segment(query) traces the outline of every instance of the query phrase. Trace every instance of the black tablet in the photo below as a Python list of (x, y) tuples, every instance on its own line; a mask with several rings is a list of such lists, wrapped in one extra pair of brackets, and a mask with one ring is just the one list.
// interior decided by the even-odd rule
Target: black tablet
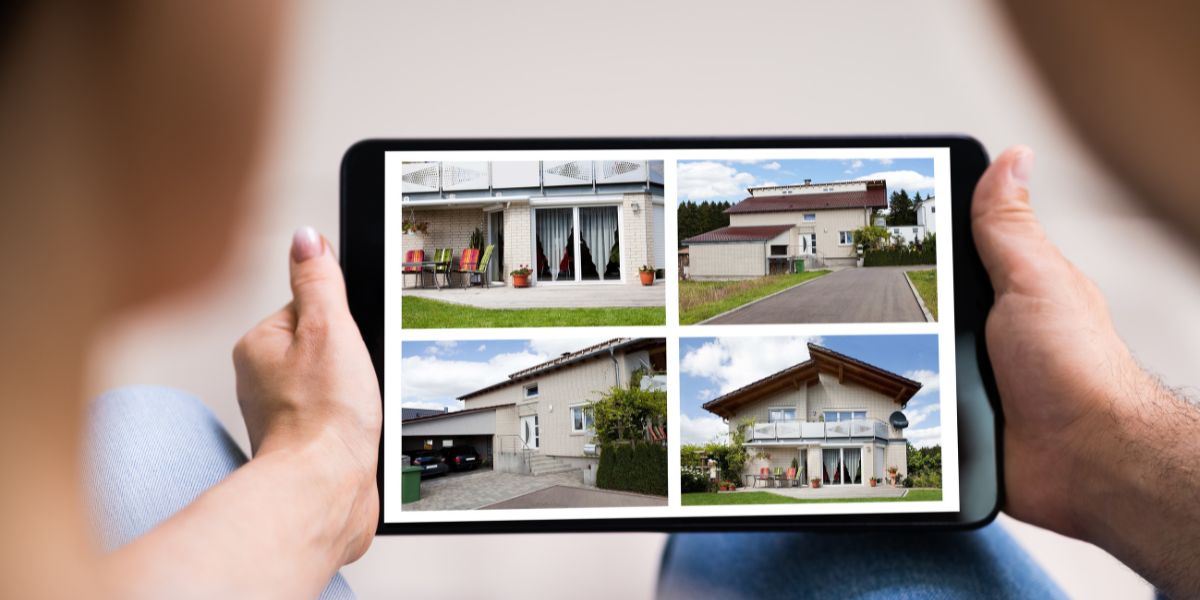
[(901, 526), (973, 527), (991, 521), (1001, 503), (999, 409), (984, 342), (984, 324), (993, 293), (974, 249), (969, 219), (971, 197), (988, 159), (979, 142), (963, 135), (783, 138), (411, 139), (365, 140), (347, 150), (342, 165), (340, 242), (350, 306), (369, 348), (383, 394), (384, 421), (378, 472), (381, 534), (651, 530), (672, 531)]

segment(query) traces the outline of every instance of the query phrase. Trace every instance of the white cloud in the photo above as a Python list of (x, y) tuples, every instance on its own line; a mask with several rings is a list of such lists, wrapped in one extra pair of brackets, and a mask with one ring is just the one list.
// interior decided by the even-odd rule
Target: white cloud
[(898, 171), (883, 171), (857, 177), (856, 180), (873, 180), (884, 179), (888, 188), (895, 190), (903, 189), (911, 191), (930, 189), (934, 188), (934, 178), (924, 175), (912, 170), (900, 170)]
[(763, 161), (754, 159), (752, 160), (741, 160), (727, 161), (733, 164), (739, 164), (750, 165), (757, 164)]
[(808, 342), (820, 343), (820, 338), (810, 337), (769, 337), (764, 338), (721, 338), (704, 344), (688, 353), (681, 359), (681, 370), (687, 374), (709, 380), (717, 385), (720, 393), (725, 393), (809, 359)]
[(711, 389), (707, 388), (701, 390), (697, 393), (697, 397), (702, 401), (706, 401), (711, 399), (715, 396), (715, 392)]
[(905, 431), (905, 436), (909, 443), (917, 447), (927, 447), (941, 444), (941, 427), (939, 425), (921, 429), (909, 429)]
[(681, 443), (686, 444), (703, 444), (714, 441), (723, 442), (727, 441), (728, 431), (728, 426), (720, 417), (713, 415), (693, 418), (686, 414), (680, 414), (680, 421)]
[(409, 408), (435, 410), (440, 410), (448, 408), (450, 413), (461, 409), (458, 402), (454, 402), (454, 405), (450, 405), (433, 402), (413, 402), (403, 401), (400, 405), (404, 408)]
[(678, 194), (681, 199), (702, 201), (716, 198), (743, 197), (746, 193), (744, 189), (755, 184), (755, 178), (752, 174), (740, 171), (728, 165), (709, 161), (703, 162), (679, 162), (678, 167)]
[(778, 162), (771, 162), (761, 166), (765, 170), (770, 170), (774, 171), (780, 169), (782, 165)]
[(893, 164), (894, 160), (895, 159), (886, 158), (882, 158), (884, 159), (877, 159), (876, 162), (880, 164), (885, 166)]
[(481, 344), (477, 347), (476, 352), (481, 352), (485, 351), (487, 347), (486, 344)]
[(939, 390), (940, 384), (939, 373), (925, 369), (920, 369), (906, 372), (902, 375), (907, 378), (921, 383), (922, 387), (914, 397), (918, 398)]
[(453, 340), (444, 340), (440, 341), (436, 341), (433, 345), (429, 346), (425, 349), (426, 354), (437, 355), (452, 353), (458, 347), (458, 342)]
[(917, 406), (910, 405), (903, 411), (909, 423), (909, 428), (916, 428), (924, 423), (930, 422), (931, 423), (935, 422), (940, 425), (940, 407), (938, 403), (934, 402), (925, 405)]

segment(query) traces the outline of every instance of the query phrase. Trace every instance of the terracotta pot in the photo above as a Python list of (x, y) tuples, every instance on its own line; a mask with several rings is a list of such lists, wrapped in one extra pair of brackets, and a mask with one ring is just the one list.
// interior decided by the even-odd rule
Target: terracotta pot
[(521, 288), (529, 287), (529, 275), (511, 275), (514, 287)]
[(654, 271), (640, 271), (639, 274), (642, 285), (648, 286), (653, 285), (654, 281)]
[(818, 480), (811, 480), (810, 482), (810, 486), (812, 489), (816, 489), (820, 487), (820, 481)]
[(876, 482), (874, 479), (870, 479), (872, 480), (869, 480), (870, 487), (876, 487)]

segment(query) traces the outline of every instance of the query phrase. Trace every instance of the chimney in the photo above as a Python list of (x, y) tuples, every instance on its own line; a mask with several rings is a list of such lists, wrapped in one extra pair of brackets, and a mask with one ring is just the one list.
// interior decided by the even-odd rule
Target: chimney
[(811, 185), (812, 180), (810, 178), (806, 178), (805, 180), (804, 178), (804, 185)]

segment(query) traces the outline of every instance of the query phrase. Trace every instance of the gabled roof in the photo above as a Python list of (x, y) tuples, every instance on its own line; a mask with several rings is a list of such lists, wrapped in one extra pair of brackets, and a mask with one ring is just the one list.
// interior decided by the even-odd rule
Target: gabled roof
[[(866, 181), (866, 190), (839, 191), (761, 196), (750, 196), (724, 210), (725, 214), (738, 214), (772, 212), (781, 212), (846, 208), (887, 208), (886, 182), (882, 180)], [(810, 184), (815, 187), (823, 184)]]
[(809, 343), (810, 359), (734, 390), (704, 404), (702, 408), (724, 418), (733, 418), (739, 408), (783, 389), (817, 381), (821, 372), (836, 375), (840, 381), (849, 381), (891, 397), (897, 404), (904, 405), (920, 390), (923, 384), (815, 344)]
[(457, 399), (464, 400), (489, 392), (532, 379), (541, 374), (570, 366), (579, 362), (608, 355), (609, 351), (631, 351), (654, 346), (664, 346), (666, 341), (661, 338), (616, 338), (581, 349), (577, 351), (565, 353), (554, 359), (515, 372), (509, 375), (508, 379), (468, 393)]
[(706, 243), (766, 241), (774, 238), (790, 229), (793, 225), (773, 225), (771, 226), (737, 226), (725, 227), (697, 235), (684, 240), (684, 244)]

